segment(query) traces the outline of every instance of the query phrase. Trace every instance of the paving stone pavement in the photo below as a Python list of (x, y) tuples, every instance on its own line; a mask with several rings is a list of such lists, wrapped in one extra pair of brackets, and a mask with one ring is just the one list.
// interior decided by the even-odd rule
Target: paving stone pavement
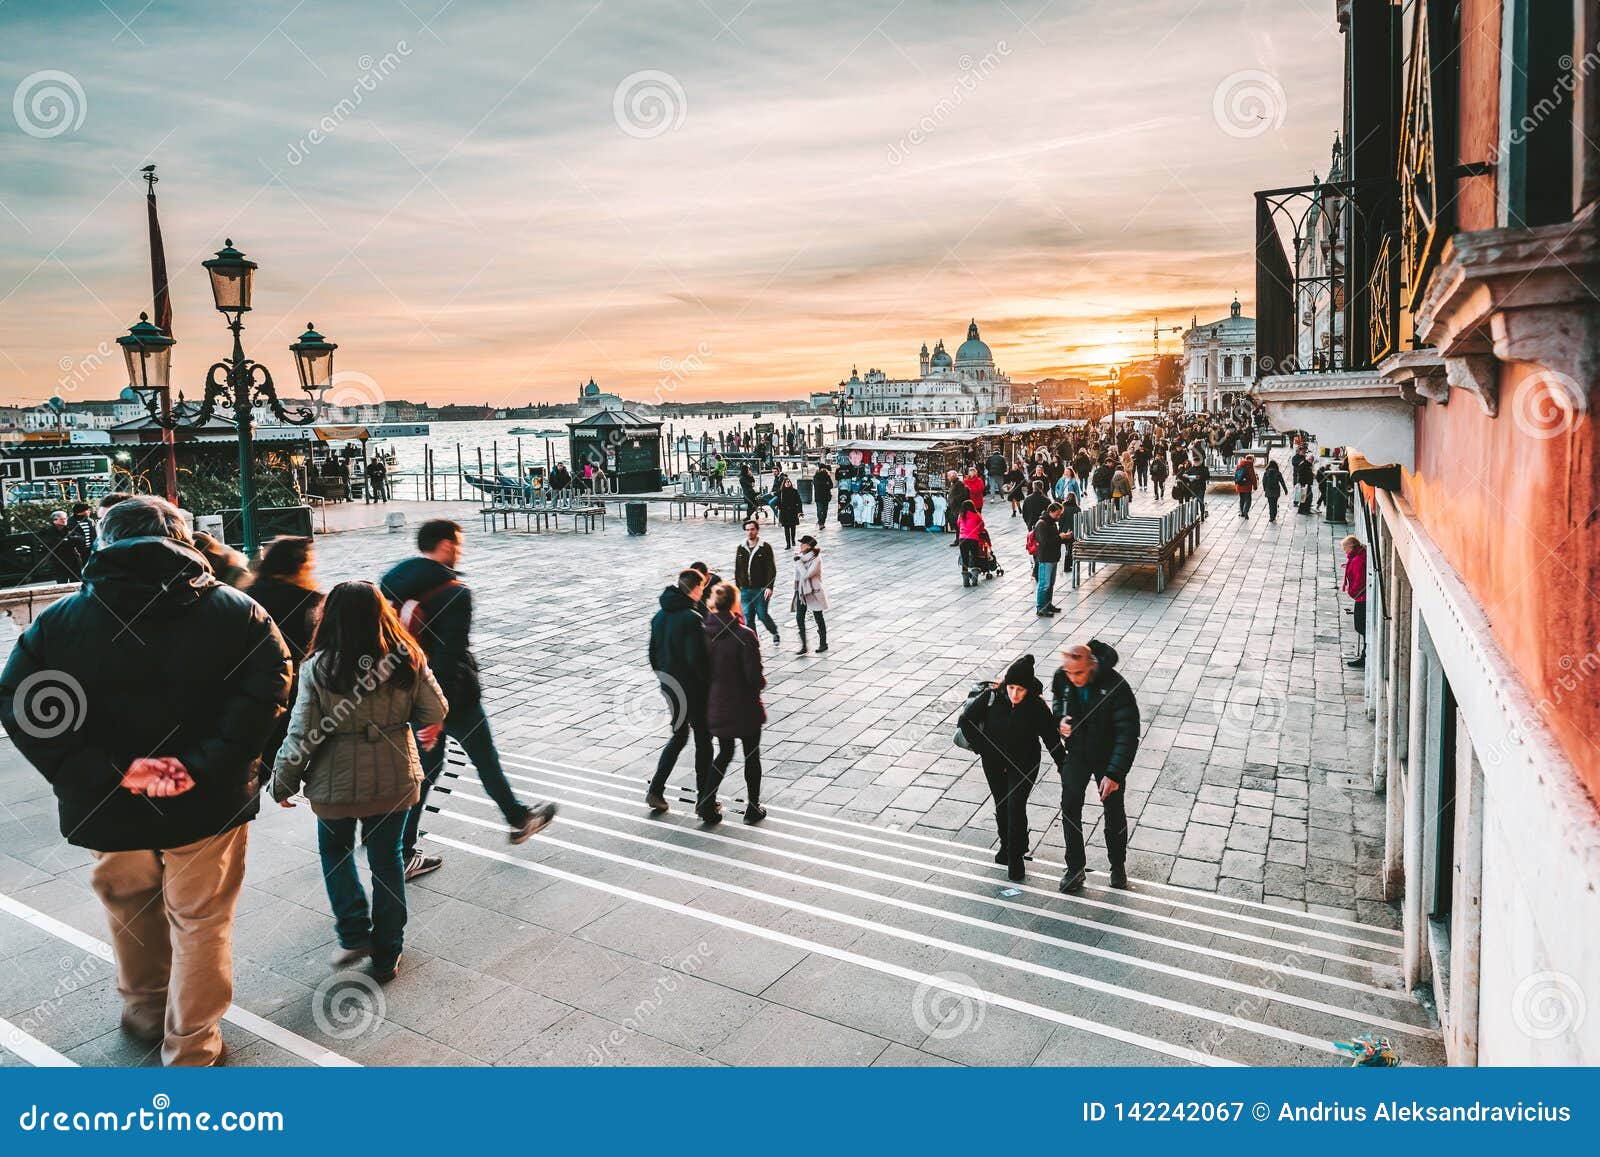
[[(650, 821), (639, 798), (665, 733), (665, 711), (643, 653), (658, 591), (691, 559), (729, 573), (740, 530), (725, 520), (652, 516), (648, 536), (629, 538), (616, 518), (603, 533), (483, 534), (470, 507), (464, 576), (476, 591), (476, 641), (495, 733), (519, 791), (560, 800), (564, 812), (549, 834), (511, 850), (458, 752), (426, 827), (448, 867), (411, 885), (406, 971), (384, 991), (380, 1014), (350, 1026), (330, 1019), (326, 955), (332, 939), (308, 809), (266, 809), (255, 825), (236, 938), (239, 1005), (279, 1026), (276, 1035), (229, 1023), (235, 1063), (303, 1063), (306, 1040), (363, 1064), (843, 1064), (1338, 1063), (1320, 1042), (1376, 1024), (1405, 1035), (1409, 1060), (1435, 1064), (1443, 1057), (1429, 1014), (1399, 989), (1395, 910), (1378, 896), (1384, 803), (1365, 784), (1372, 743), (1358, 676), (1341, 662), (1354, 643), (1337, 595), (1335, 544), (1345, 529), (1302, 517), (1239, 519), (1226, 489), (1214, 488), (1199, 547), (1160, 595), (1150, 570), (1112, 567), (1056, 594), (1064, 615), (1037, 620), (1021, 522), (990, 510), (1003, 577), (964, 589), (947, 536), (834, 527), (822, 531), (831, 652), (797, 657), (792, 621), (767, 657), (766, 825), (702, 830), (683, 807)], [(1063, 847), (1055, 776), (1048, 772), (1029, 805), (1035, 860), (1027, 883), (1013, 892), (988, 853), (995, 843), (986, 785), (974, 758), (949, 741), (968, 688), (1030, 651), (1047, 673), (1064, 643), (1093, 636), (1114, 644), (1141, 703), (1144, 736), (1128, 789), (1135, 895), (1108, 891), (1099, 876), (1079, 899), (1054, 893)], [(80, 939), (105, 936), (103, 915), (87, 884), (91, 856), (62, 842), (46, 785), (4, 744), (0, 767), (0, 1016), (81, 1064), (150, 1063), (150, 1055), (117, 1032), (112, 972)], [(319, 539), (319, 580), (372, 577), (409, 550), (410, 536), (371, 529)], [(1092, 805), (1091, 865), (1105, 867), (1097, 809)], [(675, 784), (693, 778), (685, 756)]]

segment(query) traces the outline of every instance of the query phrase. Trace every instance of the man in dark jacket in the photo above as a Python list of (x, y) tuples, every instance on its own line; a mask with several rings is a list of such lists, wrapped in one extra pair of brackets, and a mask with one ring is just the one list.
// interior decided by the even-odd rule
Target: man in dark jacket
[(1291, 469), (1292, 481), (1298, 492), (1297, 512), (1303, 514), (1311, 514), (1313, 484), (1315, 477), (1315, 465), (1310, 455), (1304, 448), (1297, 449), (1291, 461)]
[(648, 657), (669, 707), (672, 733), (659, 758), (657, 768), (647, 790), (646, 802), (653, 812), (662, 813), (670, 809), (664, 794), (668, 779), (691, 735), (695, 744), (696, 800), (706, 799), (712, 773), (711, 738), (707, 723), (709, 668), (704, 627), (703, 594), (707, 578), (692, 567), (680, 573), (675, 584), (664, 589), (659, 598), (659, 608), (651, 623)]
[(68, 526), (69, 530), (75, 539), (80, 557), (86, 561), (96, 546), (97, 532), (96, 522), (92, 516), (90, 506), (84, 502), (76, 502), (71, 508), (71, 516)]
[(1047, 484), (1042, 480), (1035, 480), (1032, 485), (1030, 493), (1024, 498), (1021, 507), (1021, 513), (1025, 526), (1032, 528), (1047, 509), (1050, 501), (1047, 490)]
[(93, 888), (108, 912), (125, 1031), (143, 1040), (160, 1043), (164, 1064), (205, 1066), (216, 1063), (225, 1051), (218, 1024), (233, 998), (231, 926), (245, 866), (247, 824), (258, 812), (258, 756), (290, 693), (289, 653), (266, 612), (248, 597), (218, 582), (193, 546), (181, 513), (163, 499), (140, 496), (107, 511), (80, 591), (49, 606), (20, 637), (0, 678), (0, 721), (22, 754), (49, 781), (58, 801), (60, 829), (70, 843), (94, 851)]
[(1060, 612), (1060, 608), (1053, 604), (1053, 593), (1057, 572), (1062, 556), (1063, 537), (1059, 521), (1064, 509), (1061, 503), (1051, 502), (1032, 528), (1036, 546), (1035, 560), (1037, 565), (1036, 616), (1047, 618)]
[(825, 465), (819, 465), (813, 477), (813, 498), (817, 511), (817, 524), (819, 529), (825, 526), (834, 490), (834, 483), (832, 475)]
[(1007, 462), (1005, 456), (997, 450), (989, 455), (985, 463), (988, 479), (988, 489), (990, 494), (997, 495), (1003, 493), (1004, 476), (1007, 469)]
[(775, 646), (780, 643), (778, 628), (770, 613), (769, 604), (777, 578), (775, 553), (770, 545), (760, 539), (760, 523), (752, 517), (745, 523), (746, 539), (736, 548), (734, 581), (740, 592), (741, 604), (747, 625), (754, 629), (758, 621), (767, 627)]
[(1114, 471), (1109, 462), (1103, 461), (1094, 468), (1091, 475), (1091, 484), (1097, 502), (1105, 502), (1111, 498)]
[(1204, 460), (1192, 458), (1179, 474), (1191, 494), (1199, 500), (1202, 518), (1207, 517), (1206, 496), (1211, 477), (1209, 469)]
[(45, 553), (37, 573), (31, 573), (26, 581), (44, 581), (47, 577), (63, 583), (79, 581), (89, 552), (83, 548), (80, 536), (74, 533), (65, 511), (57, 511), (52, 514), (50, 523), (38, 533)]
[(1086, 877), (1086, 856), (1082, 825), (1082, 814), (1087, 785), (1092, 778), (1097, 782), (1104, 811), (1105, 834), (1113, 888), (1128, 889), (1125, 865), (1128, 834), (1124, 803), (1126, 779), (1137, 751), (1140, 735), (1139, 709), (1132, 689), (1115, 667), (1119, 657), (1116, 649), (1095, 638), (1085, 645), (1072, 645), (1063, 652), (1063, 664), (1052, 679), (1053, 704), (1068, 751), (1062, 769), (1062, 815), (1066, 841), (1066, 869), (1059, 887), (1066, 894), (1082, 890)]
[[(499, 808), (510, 829), (509, 843), (521, 844), (547, 826), (557, 812), (554, 803), (527, 805), (517, 798), (504, 773), (483, 706), (477, 664), (471, 650), (472, 593), (457, 575), (462, 546), (462, 526), (450, 520), (429, 520), (420, 526), (417, 541), (419, 554), (396, 565), (384, 575), (379, 586), (424, 649), (431, 668), (449, 705), (443, 734), (456, 740), (470, 759), (487, 794)], [(419, 799), (406, 820), (402, 845), (408, 880), (442, 867), (442, 857), (417, 851), (418, 829), (428, 793), (444, 769), (446, 745), (442, 736), (429, 748), (418, 738), (424, 778)]]

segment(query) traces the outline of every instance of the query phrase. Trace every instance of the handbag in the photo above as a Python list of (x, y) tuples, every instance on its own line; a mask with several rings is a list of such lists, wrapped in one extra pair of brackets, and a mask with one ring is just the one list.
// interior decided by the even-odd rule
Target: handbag
[[(969, 695), (963, 707), (960, 718), (964, 718), (973, 707), (976, 701), (983, 697), (992, 697), (995, 692), (994, 686), (987, 682), (980, 682)], [(964, 750), (972, 750), (971, 745), (958, 722), (954, 737), (954, 742), (956, 746)]]

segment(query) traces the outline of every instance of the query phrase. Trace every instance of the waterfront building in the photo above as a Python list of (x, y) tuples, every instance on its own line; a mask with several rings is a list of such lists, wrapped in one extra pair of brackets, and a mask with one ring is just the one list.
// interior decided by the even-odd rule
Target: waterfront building
[(608, 410), (620, 411), (626, 408), (623, 399), (618, 395), (602, 391), (592, 377), (587, 383), (579, 387), (577, 398), (578, 409), (580, 417), (589, 417)]
[(1240, 301), (1235, 297), (1230, 306), (1228, 316), (1202, 325), (1194, 314), (1190, 327), (1183, 335), (1183, 399), (1185, 412), (1227, 412), (1247, 390), (1255, 374), (1256, 336), (1255, 319), (1243, 316)]
[[(1341, 0), (1335, 8), (1345, 48), (1344, 153), (1327, 181), (1257, 192), (1257, 355), (1265, 369), (1255, 391), (1277, 429), (1308, 429), (1318, 444), (1347, 447), (1360, 501), (1351, 529), (1369, 548), (1364, 708), (1376, 721), (1371, 783), (1386, 799), (1385, 851), (1356, 885), (1402, 903), (1404, 979), (1432, 990), (1453, 1064), (1600, 1065), (1600, 745), (1600, 487), (1594, 417), (1600, 361), (1600, 96), (1589, 53), (1600, 38), (1600, 5), (1520, 0)], [(1316, 787), (1311, 788), (1311, 856), (1318, 855)]]
[(1012, 408), (1012, 385), (1009, 377), (997, 369), (991, 349), (981, 338), (974, 318), (968, 326), (967, 338), (951, 357), (940, 338), (931, 352), (925, 342), (919, 353), (919, 375), (914, 378), (890, 378), (884, 371), (873, 368), (862, 377), (853, 366), (850, 379), (840, 382), (839, 388), (846, 396), (846, 417), (870, 417), (881, 416), (941, 418), (971, 424), (988, 424), (1004, 419)]

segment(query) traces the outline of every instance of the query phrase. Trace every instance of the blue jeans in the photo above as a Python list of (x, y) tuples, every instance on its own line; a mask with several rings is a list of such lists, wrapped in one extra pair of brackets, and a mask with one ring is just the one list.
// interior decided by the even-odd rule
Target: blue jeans
[[(444, 735), (457, 740), (473, 765), (486, 792), (499, 807), (508, 825), (515, 826), (521, 823), (528, 810), (517, 798), (506, 777), (481, 702), (450, 710), (444, 725)], [(403, 855), (408, 861), (414, 852), (421, 818), (429, 792), (441, 774), (445, 765), (446, 743), (442, 736), (433, 749), (424, 749), (418, 741), (424, 778), (419, 801), (407, 815), (403, 839)]]
[(741, 588), (740, 593), (741, 603), (747, 624), (754, 624), (759, 620), (771, 633), (775, 639), (778, 635), (778, 628), (769, 613), (767, 588)]
[(1043, 611), (1052, 604), (1054, 586), (1059, 563), (1053, 562), (1038, 562), (1036, 605), (1036, 610)]
[[(397, 811), (359, 818), (317, 819), (318, 848), (328, 897), (335, 918), (338, 943), (346, 949), (370, 944), (375, 961), (389, 963), (400, 955), (407, 916), (402, 842), (408, 811)], [(355, 847), (358, 824), (372, 877), (373, 893), (370, 909), (355, 864)]]

